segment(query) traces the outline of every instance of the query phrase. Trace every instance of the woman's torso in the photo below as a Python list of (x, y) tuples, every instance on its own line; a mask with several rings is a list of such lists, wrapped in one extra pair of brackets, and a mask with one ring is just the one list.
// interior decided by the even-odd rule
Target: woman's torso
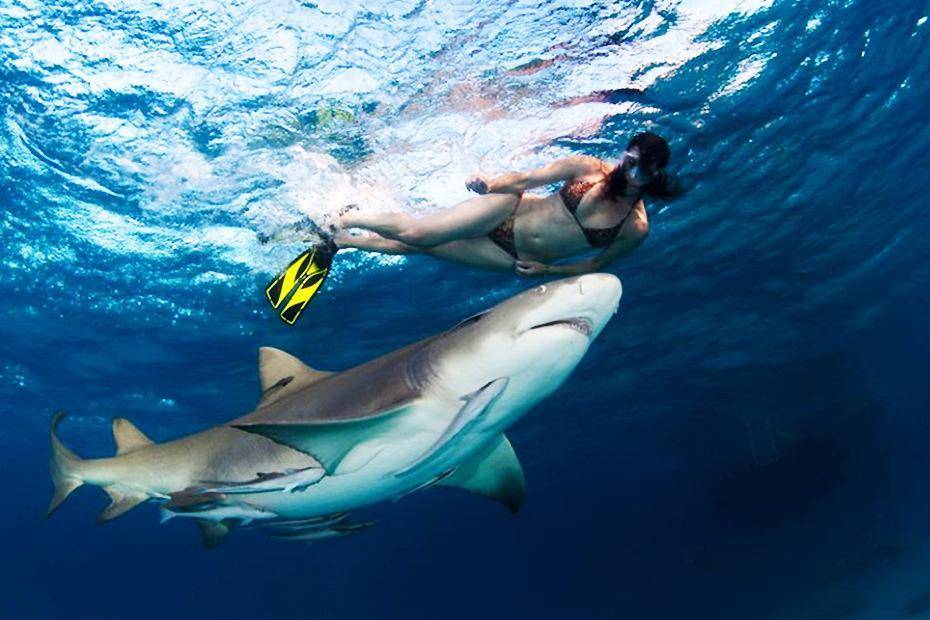
[[(574, 178), (567, 183), (576, 196), (588, 188), (581, 197), (573, 214), (568, 209), (560, 192), (545, 196), (525, 194), (517, 209), (513, 235), (520, 258), (548, 262), (588, 252), (594, 248), (582, 229), (609, 229), (622, 223), (624, 228), (637, 219), (647, 217), (641, 200), (624, 198), (608, 199), (601, 196), (607, 173), (601, 173)], [(608, 246), (611, 238), (609, 233), (601, 236)], [(631, 200), (635, 201), (630, 212)]]

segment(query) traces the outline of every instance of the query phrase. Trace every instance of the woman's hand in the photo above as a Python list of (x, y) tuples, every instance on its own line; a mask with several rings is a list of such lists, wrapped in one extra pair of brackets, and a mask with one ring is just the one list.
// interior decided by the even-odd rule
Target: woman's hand
[(515, 260), (515, 272), (522, 277), (539, 277), (548, 274), (548, 266), (539, 262), (533, 261)]
[(477, 174), (466, 182), (466, 187), (468, 190), (481, 195), (487, 194), (489, 190), (488, 182)]

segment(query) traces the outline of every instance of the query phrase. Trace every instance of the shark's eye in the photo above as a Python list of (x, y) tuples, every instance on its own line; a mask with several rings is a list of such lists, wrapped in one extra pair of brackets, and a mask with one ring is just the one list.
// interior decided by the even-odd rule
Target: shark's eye
[(548, 288), (544, 285), (539, 285), (535, 290), (536, 294), (541, 295), (546, 293), (547, 289)]

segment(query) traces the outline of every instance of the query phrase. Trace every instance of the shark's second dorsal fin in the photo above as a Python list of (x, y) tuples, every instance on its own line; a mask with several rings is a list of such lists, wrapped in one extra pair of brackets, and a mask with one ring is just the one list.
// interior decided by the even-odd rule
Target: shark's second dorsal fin
[(271, 347), (260, 347), (259, 352), (259, 372), (262, 395), (259, 406), (263, 406), (280, 398), (298, 387), (302, 387), (326, 377), (333, 373), (318, 370), (311, 368), (295, 357), (281, 350)]
[(117, 450), (116, 452), (117, 456), (145, 447), (152, 445), (155, 443), (137, 428), (128, 420), (121, 418), (114, 418), (112, 428)]

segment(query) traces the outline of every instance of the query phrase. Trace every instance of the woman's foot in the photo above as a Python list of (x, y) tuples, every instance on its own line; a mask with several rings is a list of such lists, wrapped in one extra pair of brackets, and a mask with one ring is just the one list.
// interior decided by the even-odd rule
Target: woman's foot
[(334, 244), (335, 243), (337, 247), (342, 248), (354, 248), (355, 246), (353, 242), (357, 236), (344, 233), (338, 233), (334, 234), (330, 237)]
[(338, 225), (343, 229), (355, 227), (359, 225), (362, 221), (361, 214), (359, 211), (359, 205), (355, 204), (347, 204), (338, 211), (337, 216)]
[(261, 231), (256, 233), (258, 240), (262, 245), (266, 245), (270, 243), (287, 243), (297, 241), (306, 241), (310, 238), (319, 233), (318, 227), (310, 217), (305, 215), (299, 221), (292, 223), (283, 225), (270, 232), (265, 232)]

